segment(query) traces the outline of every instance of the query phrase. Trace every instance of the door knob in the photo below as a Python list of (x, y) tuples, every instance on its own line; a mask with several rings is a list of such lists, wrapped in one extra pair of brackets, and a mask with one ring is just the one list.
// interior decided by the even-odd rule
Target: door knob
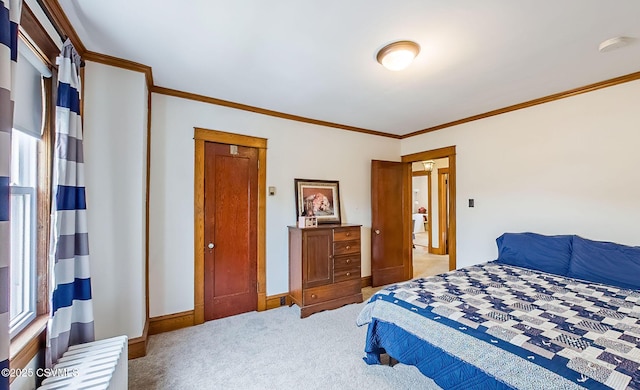
[(378, 236), (380, 234), (380, 230), (376, 229), (375, 232)]
[(213, 249), (215, 245), (211, 242), (208, 244), (208, 248), (210, 249)]

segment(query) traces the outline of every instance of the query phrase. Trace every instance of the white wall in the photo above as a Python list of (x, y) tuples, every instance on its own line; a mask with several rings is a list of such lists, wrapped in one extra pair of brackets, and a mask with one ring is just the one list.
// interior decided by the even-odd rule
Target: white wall
[[(362, 224), (363, 276), (370, 275), (370, 159), (399, 160), (399, 156), (452, 145), (457, 146), (457, 250), (459, 267), (478, 263), (496, 258), (495, 238), (506, 231), (534, 231), (546, 234), (576, 233), (588, 238), (640, 245), (640, 208), (634, 204), (640, 197), (640, 181), (636, 180), (640, 157), (636, 150), (640, 142), (640, 80), (402, 140), (398, 140), (295, 122), (153, 93), (153, 102), (150, 207), (150, 315), (154, 317), (193, 309), (193, 202), (194, 126), (267, 138), (267, 185), (277, 187), (277, 196), (267, 197), (267, 296), (288, 291), (287, 225), (295, 223), (293, 178), (340, 180), (343, 222)], [(89, 62), (86, 70), (85, 93), (85, 141), (90, 238), (97, 335), (101, 338), (117, 334), (140, 336), (144, 322), (144, 187), (147, 98), (143, 74)], [(468, 198), (475, 198), (476, 208), (467, 208)]]
[(267, 196), (266, 261), (267, 295), (288, 292), (288, 268), (287, 225), (295, 224), (294, 178), (339, 180), (343, 222), (363, 225), (362, 234), (362, 276), (370, 275), (370, 165), (372, 159), (400, 161), (400, 140), (306, 124), (153, 93), (152, 100), (151, 171), (150, 197), (150, 317), (193, 310), (194, 281), (194, 181), (194, 127), (199, 127), (259, 137), (268, 139), (267, 162), (267, 186), (276, 186), (276, 196)]
[[(453, 145), (456, 145), (457, 201), (457, 243), (458, 267), (474, 264), (497, 258), (495, 239), (504, 232), (532, 231), (547, 234), (575, 233), (594, 240), (608, 240), (631, 245), (640, 245), (640, 206), (640, 182), (638, 178), (640, 135), (640, 80), (619, 85), (409, 138), (401, 141), (401, 155)], [(475, 208), (468, 208), (468, 198), (475, 198)]]
[(145, 74), (91, 62), (87, 62), (85, 70), (84, 101), (84, 143), (88, 214), (88, 222), (96, 339), (124, 334), (132, 338), (141, 336), (146, 318), (145, 298), (145, 219), (146, 175), (146, 141), (148, 104)]

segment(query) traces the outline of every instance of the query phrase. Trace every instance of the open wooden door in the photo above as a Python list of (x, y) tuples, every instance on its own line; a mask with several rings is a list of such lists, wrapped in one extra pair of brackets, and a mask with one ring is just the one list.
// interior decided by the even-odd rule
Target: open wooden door
[(411, 184), (411, 175), (410, 164), (397, 162), (372, 160), (371, 170), (372, 174), (372, 203), (371, 258), (372, 286), (380, 286), (410, 279), (412, 275), (411, 228), (410, 208), (411, 206), (410, 191), (404, 191)]

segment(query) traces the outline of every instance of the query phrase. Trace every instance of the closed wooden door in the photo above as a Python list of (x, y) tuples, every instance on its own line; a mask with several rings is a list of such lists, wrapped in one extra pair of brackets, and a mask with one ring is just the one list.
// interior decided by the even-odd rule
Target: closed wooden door
[(211, 320), (255, 310), (257, 309), (257, 223), (256, 218), (258, 179), (258, 150), (254, 148), (206, 142), (205, 147), (205, 202), (204, 206), (205, 222), (204, 230), (205, 246), (205, 284), (205, 320)]
[(373, 160), (371, 169), (372, 175), (371, 203), (372, 211), (371, 258), (372, 286), (378, 286), (410, 279), (412, 275), (411, 231), (412, 220), (410, 216), (411, 210), (411, 196), (410, 191), (406, 190), (411, 182), (410, 164), (404, 163)]

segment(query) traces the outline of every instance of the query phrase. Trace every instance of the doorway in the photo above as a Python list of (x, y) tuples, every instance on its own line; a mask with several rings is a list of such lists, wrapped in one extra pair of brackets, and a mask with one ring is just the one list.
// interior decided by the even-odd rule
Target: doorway
[[(266, 275), (265, 264), (266, 244), (265, 235), (266, 168), (266, 139), (258, 138), (212, 130), (196, 128), (194, 133), (195, 145), (194, 210), (194, 324), (200, 324), (209, 319), (218, 318), (217, 310), (233, 305), (219, 299), (212, 301), (212, 297), (221, 298), (228, 294), (232, 299), (241, 289), (249, 294), (247, 306), (251, 310), (266, 310)], [(234, 172), (238, 169), (242, 170), (241, 155), (248, 152), (256, 154), (255, 163), (250, 164), (255, 167), (256, 199), (245, 208), (243, 227), (247, 230), (246, 248), (239, 248), (233, 245), (224, 246), (217, 238), (228, 241), (229, 235), (234, 233), (224, 229), (229, 223), (224, 221), (229, 215), (220, 214), (216, 219), (223, 225), (217, 227), (211, 221), (211, 214), (216, 209), (206, 206), (217, 191), (207, 187), (207, 183), (211, 184), (211, 170), (217, 171), (217, 167), (211, 165), (211, 156), (217, 154), (214, 148), (218, 148), (222, 157), (221, 167)], [(208, 285), (206, 274), (219, 271), (228, 272), (233, 265), (228, 256), (236, 250), (247, 252), (243, 279), (227, 283), (229, 279), (222, 274), (216, 276), (218, 284)], [(220, 196), (227, 198), (214, 203), (221, 204), (229, 200), (229, 193), (223, 188), (230, 186), (230, 177), (224, 178), (224, 174), (220, 177), (224, 183)], [(228, 257), (220, 265), (215, 257)], [(246, 249), (252, 246), (256, 249)], [(252, 291), (247, 291), (249, 285)], [(211, 305), (217, 306), (212, 310)]]
[[(425, 208), (427, 221), (424, 233), (416, 233), (414, 241), (414, 247), (411, 254), (412, 274), (416, 277), (422, 275), (434, 275), (456, 269), (456, 259), (455, 236), (456, 232), (455, 215), (456, 206), (455, 201), (455, 146), (443, 148), (402, 156), (402, 162), (411, 163), (414, 177), (430, 177), (427, 187), (427, 196), (421, 199), (427, 199)], [(416, 229), (415, 221), (416, 216), (412, 209), (412, 227)], [(416, 189), (422, 192), (422, 187), (407, 189), (412, 192)], [(416, 204), (414, 199), (412, 207), (421, 206)], [(417, 197), (420, 204), (420, 197)]]
[(412, 210), (412, 175), (411, 171), (412, 163), (443, 158), (448, 161), (449, 203), (448, 201), (449, 221), (447, 232), (448, 249), (449, 253), (447, 270), (456, 270), (456, 194), (455, 146), (442, 148), (403, 156), (399, 162), (372, 160), (371, 171), (372, 175), (371, 200), (371, 263), (372, 287), (411, 279), (413, 275), (412, 233), (413, 229)]
[(448, 205), (443, 206), (439, 198), (439, 194), (444, 188), (438, 175), (448, 169), (448, 157), (432, 160), (412, 162), (412, 190), (413, 194), (412, 205), (412, 215), (413, 225), (412, 238), (413, 242), (412, 251), (413, 278), (436, 275), (449, 271), (449, 260), (448, 251), (443, 250), (444, 245), (440, 241), (441, 232), (448, 230), (448, 223), (444, 229), (440, 224), (441, 218), (448, 216)]

